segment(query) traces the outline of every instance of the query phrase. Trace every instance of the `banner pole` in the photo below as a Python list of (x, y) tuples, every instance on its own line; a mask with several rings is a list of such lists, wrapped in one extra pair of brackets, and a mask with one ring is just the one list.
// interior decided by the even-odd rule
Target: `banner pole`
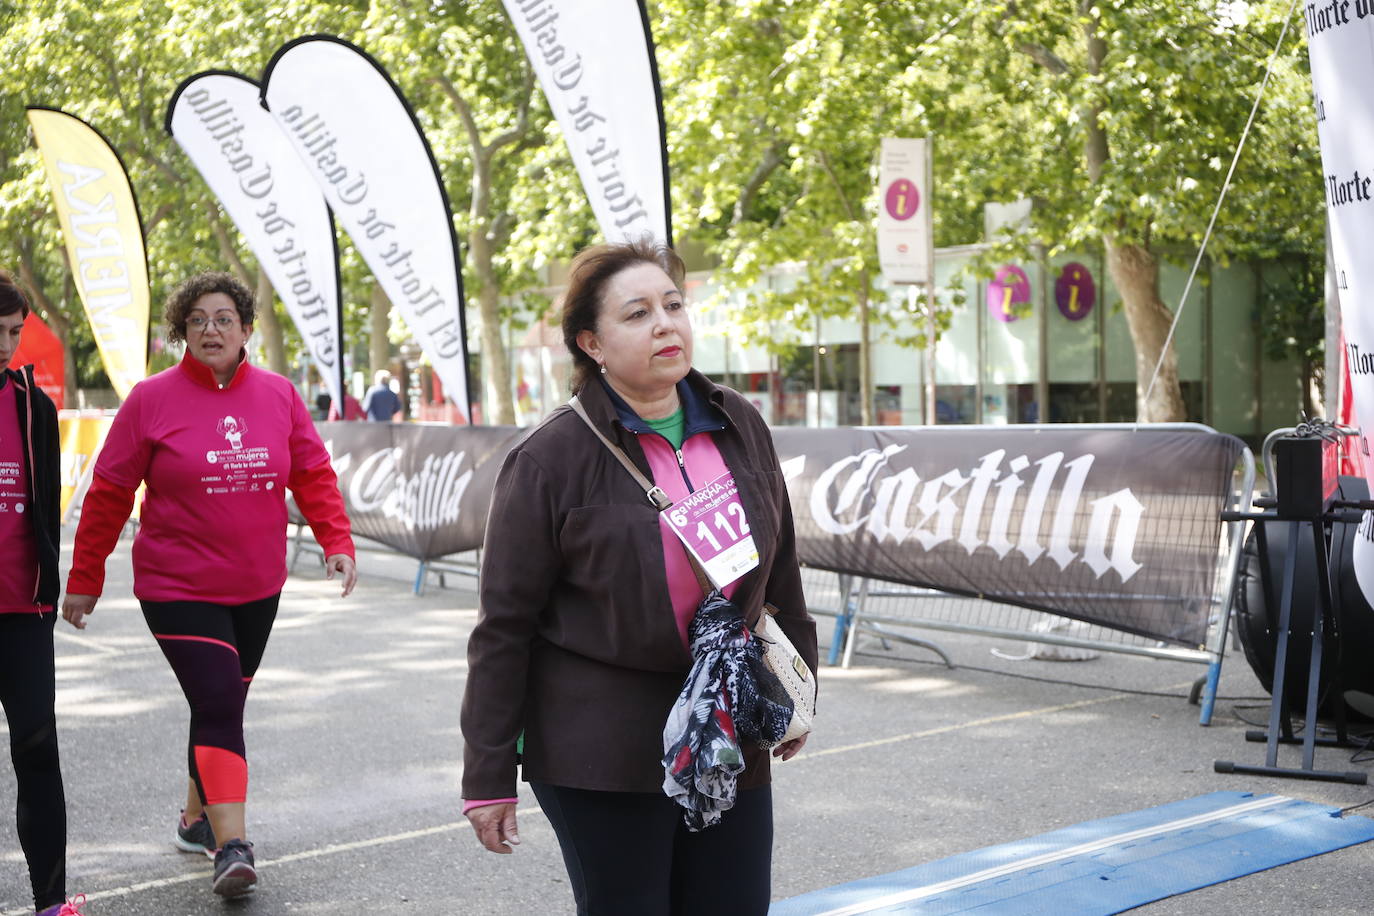
[(662, 176), (664, 243), (671, 249), (674, 243), (672, 227), (671, 204), (671, 185), (666, 122), (661, 81), (656, 59), (656, 46), (653, 38), (651, 25), (645, 0), (638, 0), (638, 4), (644, 35), (658, 121)]
[(349, 395), (347, 387), (347, 376), (344, 357), (347, 344), (347, 336), (344, 323), (343, 291), (336, 225), (333, 210), (326, 204), (327, 217), (333, 251), (333, 270), (335, 285), (335, 303), (337, 311), (336, 319), (339, 332), (337, 359), (337, 367), (340, 395), (342, 402), (337, 406), (338, 419), (342, 421), (348, 418), (347, 401)]
[(930, 202), (934, 200), (933, 173), (934, 141), (933, 136), (926, 144), (927, 153), (924, 164), (927, 199), (922, 218), (925, 224), (926, 257), (928, 302), (929, 306), (927, 332), (929, 358), (927, 362), (928, 383), (928, 423), (933, 426), (938, 424), (937, 399), (936, 393), (937, 379), (936, 351), (937, 341), (936, 310), (937, 305), (935, 275), (935, 251), (933, 233), (933, 210)]
[(926, 424), (934, 426), (938, 424), (936, 385), (936, 356), (935, 351), (937, 339), (936, 334), (935, 308), (936, 302), (933, 279), (926, 284), (927, 298), (927, 319), (925, 359), (925, 398), (926, 402), (925, 415)]

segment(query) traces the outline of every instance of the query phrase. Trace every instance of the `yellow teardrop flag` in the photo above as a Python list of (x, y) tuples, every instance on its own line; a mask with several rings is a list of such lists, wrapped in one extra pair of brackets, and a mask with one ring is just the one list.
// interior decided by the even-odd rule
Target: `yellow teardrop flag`
[(27, 113), (48, 177), (76, 285), (85, 308), (107, 373), (121, 400), (126, 397), (135, 383), (146, 377), (150, 299), (144, 239), (134, 196), (125, 170), (116, 153), (97, 131), (80, 119), (55, 109), (29, 108)]

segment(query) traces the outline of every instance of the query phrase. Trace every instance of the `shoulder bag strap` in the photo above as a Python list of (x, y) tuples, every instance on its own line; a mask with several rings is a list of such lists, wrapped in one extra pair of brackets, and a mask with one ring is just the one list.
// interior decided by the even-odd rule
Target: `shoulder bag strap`
[(573, 395), (568, 404), (581, 418), (602, 443), (637, 482), (651, 504), (660, 512), (674, 504), (664, 491), (647, 478), (634, 464), (620, 447), (616, 445), (596, 427), (577, 397)]
[[(621, 448), (616, 445), (596, 427), (575, 394), (569, 401), (570, 406), (609, 451), (630, 474), (644, 491), (649, 502), (660, 512), (672, 506), (673, 502), (662, 489), (649, 480), (629, 458)], [(709, 594), (713, 589), (709, 579), (694, 556), (684, 546), (684, 550), (698, 582), (704, 593)]]

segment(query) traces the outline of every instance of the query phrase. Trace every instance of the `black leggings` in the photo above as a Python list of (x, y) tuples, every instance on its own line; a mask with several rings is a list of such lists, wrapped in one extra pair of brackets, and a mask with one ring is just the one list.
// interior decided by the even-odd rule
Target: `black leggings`
[(719, 823), (698, 833), (689, 832), (683, 823), (682, 809), (664, 794), (592, 791), (531, 782), (532, 789), (558, 838), (580, 916), (752, 916), (768, 912), (771, 887), (772, 803), (770, 786), (739, 791), (735, 806), (724, 813)]
[(10, 732), (11, 753), (17, 784), (16, 822), (18, 835), (28, 866), (36, 909), (41, 910), (65, 900), (66, 807), (60, 767), (54, 707), (55, 691), (53, 632), (56, 613), (0, 614), (0, 696)]
[(190, 708), (190, 732), (188, 746), (188, 769), (203, 804), (243, 803), (247, 793), (247, 768), (243, 729), (243, 710), (249, 686), (262, 658), (278, 608), (279, 594), (238, 606), (195, 601), (140, 602), (146, 622), (177, 677)]

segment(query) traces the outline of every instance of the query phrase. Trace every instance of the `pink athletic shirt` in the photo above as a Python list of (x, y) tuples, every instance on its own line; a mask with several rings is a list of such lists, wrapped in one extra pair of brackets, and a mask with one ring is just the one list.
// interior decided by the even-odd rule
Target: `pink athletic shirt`
[(0, 564), (0, 613), (34, 613), (51, 611), (51, 606), (34, 604), (39, 573), (34, 531), (29, 517), (28, 462), (22, 441), (14, 392), (10, 384), (0, 381), (0, 555), (5, 558)]
[(280, 591), (286, 579), (285, 540), (288, 519), (284, 492), (293, 471), (328, 465), (329, 457), (314, 428), (305, 404), (287, 379), (242, 362), (231, 384), (219, 389), (210, 370), (188, 355), (182, 363), (136, 384), (117, 414), (96, 464), (95, 473), (128, 490), (147, 482), (140, 523), (132, 551), (135, 596), (152, 601), (193, 600), (236, 604), (257, 600)]

